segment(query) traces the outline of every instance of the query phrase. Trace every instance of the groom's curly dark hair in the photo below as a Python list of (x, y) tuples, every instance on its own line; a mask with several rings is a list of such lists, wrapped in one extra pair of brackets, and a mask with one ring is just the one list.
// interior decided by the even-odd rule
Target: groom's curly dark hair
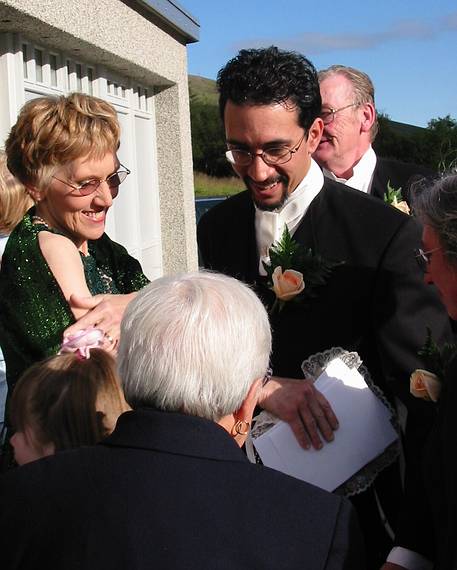
[(219, 109), (223, 121), (225, 107), (228, 99), (237, 105), (268, 105), (276, 103), (284, 104), (290, 102), (299, 109), (299, 124), (307, 131), (321, 111), (321, 98), (317, 73), (312, 63), (304, 56), (296, 52), (281, 50), (274, 46), (262, 49), (243, 49), (219, 71), (217, 79), (219, 94)]

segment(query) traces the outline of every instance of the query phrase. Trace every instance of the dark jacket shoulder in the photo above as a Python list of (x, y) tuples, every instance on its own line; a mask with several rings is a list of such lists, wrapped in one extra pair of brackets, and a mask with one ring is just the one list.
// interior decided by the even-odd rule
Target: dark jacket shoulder
[(427, 166), (404, 162), (390, 158), (378, 157), (372, 181), (371, 194), (376, 197), (383, 199), (387, 192), (388, 183), (393, 188), (402, 190), (402, 196), (409, 204), (410, 200), (410, 193), (412, 185), (416, 182), (425, 178), (432, 178), (436, 176), (435, 172)]

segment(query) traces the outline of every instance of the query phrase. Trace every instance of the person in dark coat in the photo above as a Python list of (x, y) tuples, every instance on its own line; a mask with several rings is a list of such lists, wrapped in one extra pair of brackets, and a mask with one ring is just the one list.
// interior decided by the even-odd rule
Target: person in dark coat
[[(444, 365), (444, 377), (440, 378), (441, 392), (436, 405), (436, 421), (433, 429), (425, 444), (423, 456), (421, 485), (410, 496), (408, 517), (395, 542), (399, 546), (420, 554), (430, 560), (428, 567), (437, 570), (455, 570), (457, 565), (457, 432), (455, 425), (457, 402), (457, 356), (455, 352)], [(417, 253), (417, 259), (425, 274), (425, 281), (436, 285), (451, 319), (457, 322), (457, 174), (450, 174), (433, 184), (415, 188), (413, 199), (414, 210), (424, 223), (422, 246)], [(400, 568), (415, 569), (406, 562)], [(396, 569), (386, 564), (384, 570)], [(435, 407), (431, 401), (428, 406)]]
[[(415, 462), (434, 414), (409, 394), (409, 375), (421, 364), (417, 352), (424, 342), (428, 325), (437, 340), (452, 338), (447, 315), (433, 288), (426, 286), (411, 252), (420, 245), (421, 228), (414, 219), (366, 194), (325, 178), (312, 156), (319, 144), (324, 126), (321, 116), (321, 100), (317, 74), (312, 64), (301, 55), (272, 48), (257, 50), (243, 50), (219, 72), (220, 111), (224, 122), (228, 149), (226, 155), (248, 190), (228, 199), (205, 214), (198, 225), (198, 242), (204, 267), (231, 275), (253, 286), (270, 311), (273, 334), (272, 365), (274, 376), (261, 393), (259, 405), (288, 423), (302, 446), (319, 448), (333, 438), (338, 421), (325, 398), (308, 380), (295, 381), (303, 376), (300, 363), (312, 354), (336, 347), (359, 353), (375, 382), (393, 402), (401, 401), (408, 412), (404, 435), (407, 463)], [(398, 467), (396, 463), (380, 472), (375, 482), (353, 498), (362, 522), (371, 568), (379, 568), (391, 546), (390, 531), (395, 531), (399, 508), (402, 502), (402, 489)], [(281, 276), (282, 283), (294, 299), (283, 301), (281, 288), (272, 290), (264, 264), (270, 262), (269, 249), (282, 238), (286, 226), (296, 245), (327, 262), (339, 263), (313, 287), (313, 277), (304, 271), (295, 291), (292, 282), (298, 275)], [(381, 521), (386, 514), (390, 529)], [(279, 311), (274, 308), (280, 301), (283, 308)], [(293, 270), (301, 272), (298, 266), (288, 267)]]
[(0, 478), (0, 525), (2, 570), (40, 568), (54, 569), (135, 570), (193, 568), (212, 570), (254, 569), (361, 570), (365, 569), (363, 546), (354, 510), (346, 500), (268, 468), (251, 464), (240, 448), (246, 438), (263, 379), (267, 371), (271, 346), (271, 335), (267, 315), (261, 302), (248, 287), (230, 277), (206, 272), (160, 278), (142, 290), (127, 309), (122, 323), (118, 362), (125, 395), (134, 411), (122, 414), (112, 435), (97, 446), (68, 451), (28, 464)]

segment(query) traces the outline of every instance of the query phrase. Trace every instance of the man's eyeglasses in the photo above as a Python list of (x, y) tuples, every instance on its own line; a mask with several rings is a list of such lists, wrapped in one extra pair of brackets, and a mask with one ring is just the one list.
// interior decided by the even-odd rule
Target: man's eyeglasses
[(53, 178), (74, 189), (82, 196), (87, 196), (97, 191), (97, 190), (102, 182), (106, 182), (111, 191), (113, 197), (117, 196), (118, 187), (126, 178), (131, 172), (129, 169), (121, 164), (122, 169), (119, 170), (109, 176), (105, 179), (90, 179), (79, 184), (73, 184), (53, 176)]
[(324, 125), (327, 125), (334, 121), (335, 115), (335, 114), (343, 110), (347, 109), (351, 107), (359, 106), (359, 103), (354, 103), (335, 109), (331, 108), (322, 110), (320, 116), (323, 121)]
[(415, 257), (418, 264), (421, 270), (425, 273), (427, 272), (429, 263), (430, 263), (431, 257), (433, 253), (441, 249), (441, 247), (438, 247), (431, 250), (424, 251), (420, 248), (415, 250)]
[(260, 157), (268, 165), (277, 165), (284, 164), (290, 161), (294, 153), (298, 151), (306, 135), (305, 132), (297, 145), (291, 149), (284, 146), (268, 148), (260, 153), (255, 154), (243, 149), (229, 149), (225, 154), (227, 160), (233, 164), (240, 166), (247, 166), (251, 164), (255, 157)]

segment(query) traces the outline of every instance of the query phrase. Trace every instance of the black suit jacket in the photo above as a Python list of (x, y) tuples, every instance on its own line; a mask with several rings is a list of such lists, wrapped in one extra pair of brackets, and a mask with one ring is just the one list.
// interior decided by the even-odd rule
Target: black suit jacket
[(373, 196), (383, 199), (387, 192), (387, 187), (388, 181), (394, 189), (402, 188), (402, 197), (410, 204), (410, 190), (411, 186), (414, 182), (423, 178), (429, 178), (435, 176), (434, 172), (425, 166), (402, 162), (394, 159), (377, 157), (376, 167), (374, 171), (372, 184), (370, 193)]
[[(294, 235), (296, 241), (328, 259), (345, 263), (333, 270), (326, 284), (315, 290), (316, 296), (302, 304), (287, 303), (282, 311), (272, 317), (274, 345), (272, 358), (274, 373), (295, 378), (302, 377), (300, 364), (308, 355), (336, 346), (358, 351), (378, 384), (385, 390), (401, 397), (406, 404), (416, 405), (417, 400), (409, 395), (409, 374), (421, 364), (416, 352), (425, 342), (426, 327), (430, 326), (437, 341), (451, 338), (447, 315), (433, 288), (425, 285), (412, 251), (420, 245), (421, 229), (414, 219), (356, 190), (326, 179), (324, 187), (311, 204)], [(198, 241), (204, 266), (233, 276), (255, 286), (260, 296), (271, 305), (275, 297), (259, 276), (254, 221), (254, 208), (248, 192), (243, 192), (223, 202), (204, 215), (198, 227)]]
[(208, 569), (252, 569), (362, 570), (364, 566), (359, 531), (352, 508), (347, 501), (275, 471), (251, 464), (226, 431), (215, 423), (194, 417), (146, 409), (124, 414), (112, 435), (101, 445), (61, 453), (25, 466), (0, 478), (0, 535), (2, 542), (1, 557), (3, 570), (42, 568), (66, 570)]
[[(336, 346), (358, 351), (374, 380), (389, 397), (398, 396), (408, 408), (408, 418), (405, 437), (407, 461), (415, 469), (418, 464), (422, 446), (433, 420), (433, 413), (425, 403), (411, 396), (409, 392), (409, 376), (414, 369), (424, 367), (416, 353), (426, 339), (426, 326), (430, 327), (438, 343), (451, 338), (448, 317), (433, 287), (426, 286), (412, 251), (421, 244), (421, 229), (414, 219), (366, 194), (327, 179), (322, 190), (312, 202), (294, 235), (296, 241), (331, 260), (345, 262), (334, 269), (326, 284), (315, 290), (316, 296), (302, 304), (287, 302), (281, 312), (272, 315), (273, 345), (272, 363), (274, 374), (302, 379), (301, 362), (311, 354)], [(205, 267), (231, 275), (253, 285), (267, 305), (272, 306), (274, 294), (266, 288), (264, 279), (259, 276), (254, 221), (255, 211), (248, 191), (227, 200), (204, 215), (198, 226), (198, 237), (201, 257)], [(400, 487), (391, 483), (393, 474), (386, 475), (384, 483), (378, 477), (378, 491), (392, 527), (398, 512)]]

